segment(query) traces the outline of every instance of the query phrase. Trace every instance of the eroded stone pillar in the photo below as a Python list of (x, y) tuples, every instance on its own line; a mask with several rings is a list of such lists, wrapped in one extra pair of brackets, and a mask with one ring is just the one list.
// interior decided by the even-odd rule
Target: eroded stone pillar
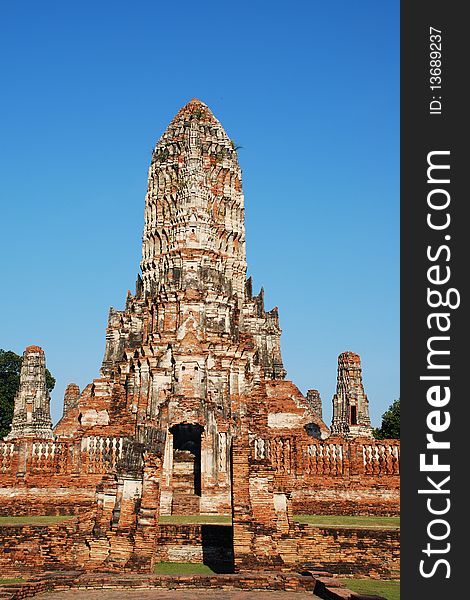
[(28, 346), (24, 352), (20, 376), (20, 386), (14, 401), (14, 412), (11, 430), (5, 439), (9, 440), (24, 437), (53, 438), (52, 425), (50, 413), (50, 399), (46, 384), (45, 365), (45, 358), (44, 351), (38, 346)]
[(322, 403), (319, 391), (314, 389), (312, 389), (307, 391), (307, 400), (314, 413), (322, 420)]
[(338, 356), (338, 371), (336, 393), (333, 398), (333, 417), (331, 430), (332, 434), (338, 434), (350, 437), (372, 437), (372, 428), (370, 422), (368, 400), (363, 387), (361, 360), (359, 355), (352, 352), (344, 352)]
[(63, 409), (63, 415), (65, 416), (70, 409), (78, 406), (80, 395), (80, 389), (78, 385), (74, 383), (70, 383), (67, 387), (64, 394)]
[(171, 511), (173, 495), (173, 491), (171, 486), (173, 466), (173, 435), (169, 430), (167, 433), (164, 452), (164, 457), (162, 471), (162, 476), (160, 498), (160, 514), (165, 515), (171, 515)]

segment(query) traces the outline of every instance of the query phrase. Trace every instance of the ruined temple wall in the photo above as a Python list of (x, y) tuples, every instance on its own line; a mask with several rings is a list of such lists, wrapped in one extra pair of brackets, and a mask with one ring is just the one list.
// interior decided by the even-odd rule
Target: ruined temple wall
[(298, 568), (312, 570), (318, 567), (334, 574), (355, 574), (366, 575), (370, 577), (393, 577), (399, 573), (400, 563), (400, 533), (398, 529), (389, 529), (375, 530), (358, 527), (316, 527), (311, 525), (295, 523), (291, 530), (291, 536), (287, 547), (281, 546), (281, 558), (291, 559)]
[(291, 497), (292, 509), (295, 514), (324, 515), (367, 516), (398, 516), (400, 512), (400, 502), (398, 484), (391, 490), (389, 484), (375, 487), (366, 486), (358, 482), (354, 485), (345, 485), (345, 481), (339, 486), (337, 481), (331, 484), (327, 481), (312, 488), (303, 487), (294, 490)]
[(127, 394), (125, 389), (118, 379), (114, 380), (107, 378), (100, 378), (95, 380), (85, 388), (74, 406), (68, 410), (54, 428), (54, 435), (58, 438), (73, 438), (78, 439), (90, 436), (105, 437), (130, 437), (135, 433), (136, 423), (135, 415), (130, 408), (134, 402), (138, 402), (132, 393)]
[(80, 514), (89, 510), (94, 506), (96, 499), (96, 485), (100, 482), (91, 480), (89, 487), (84, 487), (89, 482), (69, 482), (65, 480), (60, 481), (54, 480), (51, 485), (43, 479), (42, 484), (38, 482), (34, 486), (17, 485), (6, 488), (0, 488), (0, 516), (14, 516), (71, 515)]
[(292, 491), (292, 510), (298, 514), (399, 515), (400, 497), (399, 493), (400, 479), (399, 474), (400, 446), (398, 440), (371, 440), (367, 438), (352, 441), (339, 437), (331, 437), (325, 440), (316, 440), (301, 432), (297, 435), (285, 430), (283, 434), (268, 435), (265, 429), (262, 435), (258, 434), (250, 436), (250, 464), (263, 463), (272, 467), (275, 485)]
[(238, 530), (237, 535), (251, 536), (250, 551), (245, 553), (235, 552), (235, 563), (237, 572), (266, 569), (285, 571), (326, 571), (336, 575), (358, 575), (370, 577), (395, 577), (399, 571), (400, 563), (400, 535), (398, 530), (374, 530), (363, 528), (316, 527), (309, 525), (294, 523), (287, 534), (280, 534), (262, 526), (255, 531), (245, 527), (243, 531)]
[(22, 577), (47, 571), (64, 571), (82, 568), (88, 554), (86, 540), (90, 536), (93, 525), (93, 513), (89, 513), (65, 522), (49, 525), (0, 525), (0, 536), (3, 550), (0, 554), (0, 574), (9, 577)]
[(58, 476), (99, 474), (113, 472), (124, 451), (126, 439), (122, 437), (109, 437), (87, 436), (77, 440), (63, 440), (25, 439), (12, 442), (0, 442), (0, 481), (7, 483), (11, 478), (20, 476), (24, 478), (39, 476)]
[[(259, 438), (250, 441), (246, 430), (236, 442), (233, 455), (233, 517), (235, 565), (237, 570), (264, 569), (289, 570), (293, 568), (300, 569), (328, 570), (338, 573), (390, 576), (398, 568), (399, 534), (395, 529), (372, 530), (365, 528), (318, 527), (294, 523), (293, 512), (307, 512), (337, 514), (349, 514), (353, 503), (355, 509), (351, 514), (382, 514), (383, 507), (388, 503), (392, 515), (398, 507), (398, 483), (397, 464), (392, 460), (383, 460), (382, 447), (385, 454), (390, 446), (392, 455), (397, 442), (391, 441), (364, 444), (344, 441), (341, 454), (332, 442), (312, 441), (321, 460), (315, 463), (316, 472), (313, 476), (311, 463), (299, 460), (308, 446), (283, 442), (281, 453), (279, 440), (266, 438), (261, 445)], [(363, 511), (358, 508), (362, 505), (367, 508)], [(355, 460), (362, 454), (362, 461)], [(351, 473), (356, 468), (360, 473)], [(320, 465), (323, 474), (318, 473)]]
[[(292, 488), (292, 506), (295, 513), (324, 514), (374, 514), (391, 515), (399, 513), (399, 445), (396, 440), (373, 441), (367, 440), (354, 442), (335, 437), (320, 441), (285, 430), (284, 435), (253, 435), (248, 442), (251, 463), (265, 462), (272, 468), (277, 485)], [(76, 512), (76, 508), (86, 506), (93, 501), (96, 486), (104, 475), (112, 475), (122, 454), (125, 442), (124, 438), (88, 436), (79, 440), (54, 441), (28, 440), (0, 443), (0, 511), (5, 514), (61, 514)], [(218, 491), (225, 496), (229, 491), (228, 481), (221, 480), (219, 489), (216, 481), (206, 481), (204, 512), (228, 512), (229, 499), (222, 501), (216, 499)], [(223, 464), (227, 476), (227, 455)], [(226, 432), (218, 432), (217, 437), (227, 436)]]
[[(78, 569), (106, 571), (137, 570), (151, 571), (159, 516), (161, 458), (148, 450), (132, 474), (129, 469), (132, 465), (129, 451), (126, 460), (127, 471), (119, 469), (115, 476), (104, 476), (96, 489), (94, 501), (89, 510), (69, 520), (51, 525), (5, 525), (0, 527), (3, 551), (0, 555), (0, 572), (10, 576), (32, 574), (46, 570), (59, 571)], [(36, 498), (30, 498), (34, 503)]]
[(88, 436), (79, 440), (51, 441), (40, 439), (29, 439), (0, 443), (0, 514), (6, 515), (49, 514), (74, 514), (90, 507), (95, 499), (96, 487), (106, 474), (116, 473), (117, 464), (123, 453), (125, 440), (120, 438)]
[(241, 399), (246, 405), (246, 418), (252, 436), (262, 439), (269, 439), (277, 436), (312, 439), (307, 436), (306, 426), (313, 425), (318, 439), (326, 439), (329, 435), (329, 430), (321, 418), (314, 412), (309, 403), (294, 383), (288, 380), (262, 380), (253, 390), (250, 394)]
[(228, 525), (203, 525), (197, 524), (189, 525), (161, 524), (157, 530), (155, 562), (170, 562), (203, 563), (208, 564), (226, 562), (232, 563), (233, 558), (232, 543), (232, 527)]

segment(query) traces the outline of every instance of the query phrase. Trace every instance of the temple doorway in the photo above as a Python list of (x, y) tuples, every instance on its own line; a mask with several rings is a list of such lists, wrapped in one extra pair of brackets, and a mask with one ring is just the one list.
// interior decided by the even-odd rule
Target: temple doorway
[(173, 437), (173, 485), (172, 514), (198, 514), (200, 506), (201, 486), (201, 436), (204, 428), (198, 424), (181, 423), (171, 427), (170, 431)]

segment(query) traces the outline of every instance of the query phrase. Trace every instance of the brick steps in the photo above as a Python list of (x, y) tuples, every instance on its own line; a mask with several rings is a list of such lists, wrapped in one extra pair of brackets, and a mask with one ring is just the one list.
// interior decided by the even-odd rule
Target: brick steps
[(58, 574), (51, 572), (34, 578), (24, 583), (4, 585), (0, 587), (0, 599), (17, 600), (35, 596), (45, 591), (77, 589), (98, 590), (103, 589), (140, 590), (157, 589), (218, 589), (222, 590), (279, 591), (296, 592), (307, 591), (311, 593), (312, 600), (367, 600), (385, 600), (381, 597), (365, 596), (357, 594), (346, 588), (333, 578), (295, 573), (264, 571), (217, 575), (181, 575), (177, 576), (129, 573), (125, 574), (99, 573), (80, 574), (76, 572), (65, 572)]
[(200, 497), (194, 493), (194, 456), (190, 451), (176, 450), (174, 453), (173, 474), (172, 485), (173, 489), (172, 510), (172, 515), (188, 515), (199, 514), (200, 508)]
[(190, 495), (175, 490), (173, 494), (172, 507), (172, 515), (190, 515), (199, 514), (200, 508), (200, 498), (194, 494)]
[(206, 564), (215, 572), (219, 574), (226, 573), (233, 573), (233, 533), (231, 525), (165, 524), (160, 527), (156, 538), (154, 558), (155, 562), (191, 563)]
[(211, 589), (232, 590), (236, 589), (253, 590), (260, 590), (313, 591), (316, 584), (314, 577), (302, 575), (296, 573), (258, 572), (249, 573), (214, 575), (182, 575), (176, 576), (144, 574), (121, 574), (99, 573), (60, 575), (49, 573), (31, 580), (22, 584), (14, 584), (3, 590), (10, 594), (3, 597), (13, 600), (18, 600), (38, 594), (46, 590), (89, 589), (152, 589)]

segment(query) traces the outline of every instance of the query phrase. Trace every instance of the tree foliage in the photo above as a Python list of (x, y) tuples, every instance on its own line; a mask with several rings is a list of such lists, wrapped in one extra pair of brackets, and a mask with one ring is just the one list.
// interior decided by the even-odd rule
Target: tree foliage
[[(14, 400), (17, 390), (18, 392), (20, 381), (20, 373), (23, 358), (11, 351), (7, 351), (0, 349), (0, 438), (8, 434), (10, 430), (10, 426), (13, 418)], [(49, 393), (52, 391), (55, 385), (55, 379), (46, 368), (46, 386)]]
[(382, 416), (382, 423), (380, 428), (375, 428), (373, 432), (375, 439), (400, 439), (400, 399), (397, 399), (391, 404), (389, 408)]

